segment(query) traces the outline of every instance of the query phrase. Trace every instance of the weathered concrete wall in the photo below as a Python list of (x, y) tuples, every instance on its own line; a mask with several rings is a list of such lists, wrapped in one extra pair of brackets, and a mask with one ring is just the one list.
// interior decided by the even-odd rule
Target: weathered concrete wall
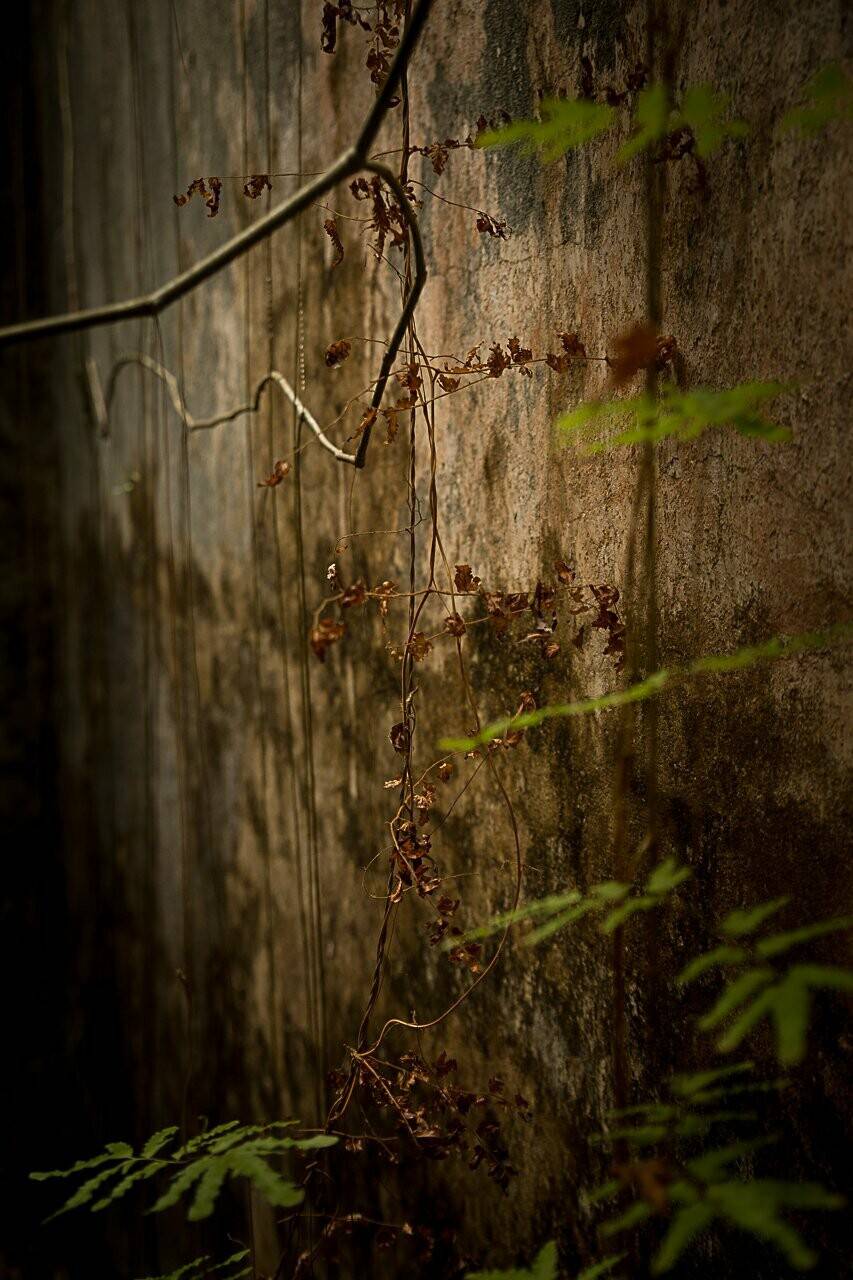
[[(121, 373), (107, 440), (95, 432), (80, 373), (89, 354), (104, 372), (122, 351), (142, 351), (179, 373), (191, 415), (202, 418), (238, 404), (270, 366), (291, 375), (321, 422), (332, 421), (378, 369), (375, 347), (361, 341), (340, 371), (325, 368), (324, 347), (343, 335), (386, 336), (396, 315), (395, 290), (362, 245), (360, 223), (340, 222), (348, 253), (336, 269), (317, 208), (162, 318), (47, 343), (2, 361), (23, 509), (38, 514), (28, 595), (56, 606), (33, 624), (49, 657), (52, 688), (59, 773), (22, 747), (31, 795), (58, 813), (44, 891), (59, 901), (55, 964), (68, 966), (60, 1050), (73, 1079), (39, 1135), (38, 1165), (133, 1128), (140, 1134), (182, 1114), (323, 1117), (320, 1077), (353, 1042), (371, 978), (382, 904), (364, 895), (363, 868), (385, 843), (392, 808), (382, 782), (398, 771), (387, 730), (399, 717), (399, 671), (374, 613), (351, 614), (348, 636), (320, 667), (304, 641), (332, 559), (344, 580), (408, 582), (408, 533), (385, 532), (408, 525), (406, 430), (389, 447), (374, 439), (367, 469), (355, 478), (313, 446), (279, 489), (256, 485), (293, 447), (292, 412), (273, 390), (259, 415), (188, 435), (159, 382), (134, 367)], [(812, 141), (773, 132), (795, 89), (821, 64), (850, 55), (850, 19), (841, 0), (801, 3), (672, 3), (673, 26), (687, 16), (676, 84), (712, 81), (753, 125), (752, 137), (712, 160), (705, 195), (692, 189), (688, 164), (666, 166), (662, 272), (664, 330), (676, 335), (688, 386), (777, 377), (796, 385), (777, 411), (794, 435), (782, 448), (719, 433), (657, 450), (659, 643), (664, 664), (842, 620), (849, 605), (850, 467), (843, 440), (850, 404), (848, 134), (838, 125)], [(219, 216), (170, 200), (197, 175), (316, 172), (347, 143), (370, 100), (361, 33), (345, 28), (333, 59), (321, 53), (318, 5), (295, 6), (191, 1), (145, 5), (31, 5), (21, 103), (29, 144), (14, 200), (22, 232), (3, 307), (8, 317), (97, 304), (155, 286), (264, 212), (226, 177)], [(702, 683), (661, 704), (661, 789), (667, 843), (696, 869), (696, 887), (677, 923), (639, 929), (629, 957), (632, 1067), (637, 1096), (695, 1051), (671, 1021), (678, 959), (701, 946), (701, 928), (735, 903), (791, 891), (804, 919), (834, 912), (849, 886), (849, 667), (840, 650)], [(522, 1257), (557, 1230), (570, 1258), (593, 1218), (577, 1194), (601, 1175), (586, 1140), (610, 1102), (611, 954), (596, 936), (577, 933), (534, 953), (516, 947), (460, 1011), (420, 1043), (430, 1056), (446, 1048), (473, 1089), (496, 1071), (535, 1103), (533, 1125), (507, 1125), (517, 1177), (509, 1204), (485, 1177), (453, 1164), (384, 1170), (372, 1211), (394, 1220), (426, 1214), (456, 1231), (455, 1254), (495, 1265)], [(430, 274), (417, 325), (426, 352), (460, 352), (516, 334), (540, 354), (560, 330), (577, 331), (592, 354), (645, 313), (646, 274), (643, 166), (615, 169), (608, 139), (548, 167), (517, 153), (454, 152), (441, 179), (417, 156), (410, 172), (449, 199), (508, 220), (508, 242), (478, 236), (472, 212), (426, 197), (421, 217)], [(603, 364), (567, 377), (507, 375), (436, 403), (438, 520), (449, 562), (469, 562), (491, 590), (529, 590), (566, 557), (584, 582), (622, 584), (638, 459), (631, 450), (588, 459), (554, 438), (554, 416), (606, 385)], [(620, 84), (643, 50), (642, 5), (440, 0), (410, 72), (412, 141), (465, 136), (481, 113), (529, 114), (544, 93), (577, 90), (582, 52), (603, 82)], [(615, 720), (605, 717), (550, 726), (500, 763), (520, 824), (528, 894), (610, 876)], [(606, 691), (618, 680), (598, 634), (552, 661), (480, 629), (468, 640), (472, 684), (485, 719), (513, 710), (524, 688), (543, 701)], [(466, 925), (512, 898), (512, 836), (501, 794), (484, 773), (455, 807), (434, 844), (443, 872), (461, 877)], [(465, 982), (425, 940), (429, 912), (405, 899), (376, 1016), (433, 1017)], [(809, 1083), (812, 1104), (786, 1115), (825, 1178), (851, 1135), (841, 1103), (849, 1045), (828, 1019)], [(417, 768), (427, 767), (440, 734), (469, 727), (454, 656), (440, 646), (419, 669)], [(189, 1257), (149, 1221), (110, 1245), (113, 1267), (130, 1276)], [(359, 1275), (415, 1274), (410, 1256), (362, 1258)], [(428, 518), (428, 453), (419, 423), (416, 491)], [(348, 215), (363, 213), (343, 188), (328, 203)], [(377, 149), (400, 147), (400, 120), (391, 120)], [(73, 1111), (59, 1154), (52, 1150), (62, 1108)], [(405, 641), (405, 614), (395, 606), (389, 637)], [(420, 582), (430, 525), (416, 527)], [(274, 201), (298, 185), (296, 176), (274, 178)], [(741, 1274), (730, 1260), (712, 1258), (714, 1276)], [(25, 607), (26, 583), (10, 595), (10, 615)], [(23, 886), (38, 922), (39, 882)], [(313, 899), (323, 934), (305, 928)], [(381, 894), (384, 871), (365, 882)]]

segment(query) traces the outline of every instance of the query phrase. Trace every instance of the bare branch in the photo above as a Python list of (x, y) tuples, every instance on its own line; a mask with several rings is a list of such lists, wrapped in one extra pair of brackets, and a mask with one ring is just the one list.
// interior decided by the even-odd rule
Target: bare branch
[(250, 401), (223, 413), (206, 419), (196, 419), (188, 411), (175, 374), (144, 353), (128, 353), (117, 360), (111, 371), (105, 395), (96, 363), (92, 357), (87, 357), (86, 366), (92, 405), (97, 424), (103, 437), (109, 436), (109, 412), (118, 376), (122, 369), (131, 366), (139, 366), (154, 374), (166, 385), (174, 409), (190, 431), (208, 430), (227, 423), (245, 414), (258, 412), (262, 393), (268, 385), (277, 385), (296, 410), (297, 414), (314, 434), (321, 445), (339, 461), (355, 466), (357, 462), (356, 457), (340, 449), (329, 439), (308, 409), (302, 403), (287, 379), (278, 371), (272, 370), (261, 378)]
[[(371, 407), (378, 407), (393, 363), (426, 277), (423, 248), (416, 222), (401, 186), (392, 171), (368, 159), (367, 153), (414, 49), (433, 0), (421, 0), (408, 23), (388, 75), (352, 147), (346, 150), (322, 173), (273, 210), (197, 263), (153, 292), (126, 301), (2, 327), (0, 331), (0, 346), (147, 316), (154, 316), (207, 280), (291, 220), (339, 182), (364, 169), (375, 172), (394, 190), (413, 239), (417, 274), (382, 364)], [(320, 439), (323, 433), (302, 405), (297, 403), (291, 387), (279, 384)], [(353, 465), (363, 468), (371, 431), (365, 429)], [(322, 438), (323, 445), (342, 461), (353, 461), (329, 441)]]

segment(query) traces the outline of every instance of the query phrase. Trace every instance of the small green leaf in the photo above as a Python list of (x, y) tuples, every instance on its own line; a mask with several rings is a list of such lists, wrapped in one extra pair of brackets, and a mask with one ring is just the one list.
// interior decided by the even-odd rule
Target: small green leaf
[(558, 1264), (558, 1259), (556, 1242), (552, 1241), (543, 1247), (529, 1269), (514, 1268), (507, 1270), (495, 1270), (471, 1272), (466, 1273), (466, 1280), (556, 1280)]
[(680, 866), (675, 858), (669, 857), (656, 868), (652, 872), (647, 881), (645, 887), (646, 892), (652, 894), (662, 894), (672, 891), (692, 875), (692, 871), (689, 867)]
[(651, 1275), (661, 1275), (673, 1267), (693, 1240), (710, 1226), (715, 1217), (715, 1210), (701, 1201), (679, 1209), (675, 1212), (667, 1232), (653, 1260), (651, 1267)]
[(716, 967), (741, 963), (748, 958), (748, 952), (740, 948), (724, 945), (718, 947), (689, 963), (677, 977), (676, 981), (681, 985), (685, 985), (691, 982), (709, 970)]
[(787, 1065), (793, 1065), (802, 1061), (806, 1053), (809, 1017), (811, 1002), (808, 987), (793, 969), (782, 981), (774, 986), (768, 994), (771, 1001), (771, 1011), (777, 1034), (777, 1054), (780, 1062)]
[(123, 1173), (127, 1167), (124, 1163), (114, 1166), (107, 1170), (103, 1170), (84, 1183), (58, 1210), (46, 1220), (51, 1221), (57, 1217), (91, 1202), (97, 1190), (115, 1175)]
[(610, 1179), (586, 1192), (589, 1204), (593, 1205), (613, 1197), (620, 1189), (622, 1185), (618, 1179)]
[(229, 1172), (229, 1163), (227, 1157), (218, 1159), (214, 1158), (207, 1163), (202, 1177), (198, 1180), (193, 1201), (187, 1215), (188, 1221), (198, 1221), (211, 1216), (215, 1207), (215, 1203), (223, 1183)]
[(715, 152), (727, 138), (740, 138), (749, 134), (749, 127), (744, 121), (725, 119), (727, 103), (726, 97), (716, 94), (709, 85), (695, 85), (686, 90), (679, 115), (679, 122), (690, 127), (696, 140), (696, 152), (700, 158), (706, 158)]
[(609, 1237), (634, 1227), (651, 1217), (651, 1207), (644, 1201), (638, 1201), (633, 1204), (622, 1214), (609, 1220), (602, 1225), (601, 1230), (602, 1235)]
[(785, 895), (758, 905), (752, 908), (735, 910), (725, 917), (720, 927), (721, 931), (725, 934), (739, 937), (755, 932), (764, 921), (777, 912), (790, 902), (790, 895)]
[(780, 954), (796, 945), (835, 932), (853, 928), (853, 916), (844, 916), (818, 922), (759, 940), (756, 945), (756, 951), (761, 957), (768, 958)]
[(631, 898), (609, 913), (602, 922), (601, 929), (603, 933), (610, 934), (625, 923), (630, 917), (638, 912), (649, 910), (659, 905), (662, 899), (658, 896), (640, 895)]
[(708, 1151), (686, 1162), (686, 1167), (693, 1177), (707, 1183), (712, 1183), (723, 1179), (728, 1172), (727, 1166), (738, 1160), (778, 1141), (778, 1135), (768, 1135), (761, 1138), (746, 1140)]
[(616, 114), (613, 108), (583, 99), (573, 100), (551, 98), (543, 100), (540, 107), (541, 120), (516, 120), (496, 130), (483, 131), (476, 139), (476, 145), (485, 148), (519, 145), (527, 152), (540, 151), (543, 163), (551, 163), (570, 150), (589, 142), (612, 126)]
[(709, 1087), (733, 1076), (754, 1071), (754, 1063), (750, 1061), (697, 1073), (677, 1075), (672, 1078), (671, 1085), (673, 1092), (681, 1097), (690, 1098), (707, 1090)]
[(590, 890), (590, 894), (605, 901), (621, 901), (631, 891), (631, 885), (616, 881), (605, 881), (593, 885)]
[(816, 73), (804, 88), (804, 95), (811, 101), (786, 113), (781, 122), (782, 129), (797, 129), (807, 134), (818, 132), (834, 119), (853, 119), (853, 82), (838, 64), (830, 64)]
[(622, 165), (667, 134), (670, 111), (668, 94), (664, 84), (653, 84), (644, 89), (639, 95), (635, 113), (633, 134), (617, 153), (616, 162)]
[(143, 1164), (138, 1166), (121, 1179), (107, 1194), (91, 1206), (91, 1212), (100, 1212), (122, 1197), (136, 1184), (153, 1176), (167, 1166), (154, 1160), (151, 1164)]
[(152, 1213), (160, 1212), (178, 1203), (181, 1197), (204, 1173), (206, 1165), (206, 1159), (201, 1159), (183, 1168), (173, 1179), (169, 1187), (158, 1199), (148, 1212)]
[(233, 1166), (236, 1171), (250, 1179), (267, 1202), (273, 1206), (287, 1208), (293, 1207), (301, 1203), (304, 1197), (304, 1191), (277, 1173), (259, 1156), (239, 1150), (233, 1153)]
[(546, 940), (558, 931), (586, 915), (598, 905), (590, 900), (586, 900), (555, 916), (550, 920), (530, 931), (524, 941), (525, 946), (534, 946)]
[(704, 1030), (713, 1029), (737, 1008), (773, 980), (775, 971), (768, 967), (748, 969), (737, 978), (726, 988), (710, 1011), (699, 1020), (698, 1025)]
[(140, 1154), (142, 1158), (149, 1159), (156, 1155), (178, 1132), (178, 1126), (169, 1126), (153, 1134), (146, 1142), (142, 1148)]
[(716, 1042), (717, 1047), (720, 1052), (729, 1052), (737, 1048), (750, 1030), (770, 1012), (773, 1002), (773, 987), (759, 995), (757, 999), (747, 1006), (743, 1012), (737, 1017), (728, 1030), (721, 1035)]
[(598, 1277), (608, 1274), (628, 1256), (626, 1252), (618, 1255), (612, 1255), (598, 1263), (592, 1265), (579, 1274), (576, 1280), (597, 1280)]

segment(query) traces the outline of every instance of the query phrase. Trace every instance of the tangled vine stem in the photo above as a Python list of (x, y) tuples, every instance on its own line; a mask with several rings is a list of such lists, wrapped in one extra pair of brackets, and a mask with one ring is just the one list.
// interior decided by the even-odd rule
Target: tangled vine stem
[[(407, 224), (414, 249), (416, 272), (383, 362), (370, 407), (378, 408), (394, 361), (426, 279), (426, 267), (419, 228), (401, 184), (391, 170), (367, 157), (394, 93), (405, 72), (429, 12), (433, 0), (421, 0), (407, 25), (388, 75), (367, 116), (355, 143), (345, 151), (323, 172), (288, 199), (192, 267), (179, 274), (153, 292), (121, 302), (0, 327), (0, 346), (87, 329), (141, 317), (156, 316), (172, 303), (181, 298), (289, 222), (338, 183), (365, 169), (380, 176), (394, 191)], [(320, 441), (338, 460), (363, 468), (371, 434), (369, 426), (365, 427), (354, 458), (320, 437)], [(283, 378), (278, 384), (295, 403), (295, 394)]]

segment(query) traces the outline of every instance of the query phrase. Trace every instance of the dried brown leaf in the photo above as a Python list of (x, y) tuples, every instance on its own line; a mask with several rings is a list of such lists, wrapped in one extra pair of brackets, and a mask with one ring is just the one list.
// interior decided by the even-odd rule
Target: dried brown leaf
[(414, 632), (408, 642), (407, 647), (408, 651), (415, 661), (423, 661), (432, 650), (432, 643), (423, 632)]
[(264, 190), (272, 190), (272, 186), (269, 175), (265, 174), (257, 174), (250, 177), (244, 185), (243, 189), (244, 195), (253, 200), (258, 198)]
[(327, 650), (342, 637), (345, 631), (344, 624), (329, 618), (324, 618), (311, 630), (309, 638), (312, 650), (321, 661), (325, 660)]
[(355, 607), (363, 604), (366, 598), (366, 584), (363, 579), (359, 579), (354, 583), (345, 589), (340, 602), (342, 608), (346, 608)]
[(639, 322), (613, 340), (614, 354), (608, 358), (613, 384), (619, 386), (625, 384), (640, 371), (652, 367), (656, 363), (658, 355), (657, 334), (654, 327), (644, 322)]
[(258, 482), (257, 487), (277, 487), (290, 472), (290, 464), (285, 460), (279, 460), (274, 463), (274, 468), (272, 473), (265, 480)]
[(334, 256), (331, 264), (332, 268), (336, 267), (344, 260), (344, 247), (340, 236), (336, 219), (333, 216), (324, 221), (323, 227), (331, 242), (334, 250)]
[(341, 339), (331, 343), (327, 348), (325, 352), (325, 362), (328, 368), (332, 368), (337, 367), (345, 361), (349, 356), (351, 352), (351, 343), (346, 339)]
[(455, 565), (454, 583), (457, 591), (464, 593), (472, 593), (477, 591), (481, 581), (479, 577), (474, 576), (470, 564), (465, 563)]

